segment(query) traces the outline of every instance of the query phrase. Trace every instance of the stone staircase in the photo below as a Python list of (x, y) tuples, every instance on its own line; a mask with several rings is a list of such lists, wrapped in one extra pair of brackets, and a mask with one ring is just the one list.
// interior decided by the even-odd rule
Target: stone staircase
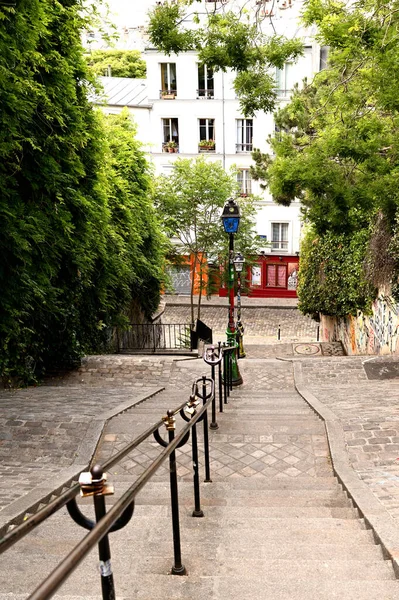
[[(137, 496), (134, 518), (125, 529), (111, 535), (112, 561), (118, 600), (313, 600), (398, 600), (399, 588), (390, 561), (385, 560), (380, 547), (333, 476), (324, 425), (293, 389), (265, 393), (244, 387), (234, 390), (224, 413), (218, 416), (219, 430), (210, 431), (212, 484), (201, 485), (201, 500), (205, 518), (192, 518), (193, 495), (189, 445), (178, 451), (178, 465), (182, 550), (182, 559), (188, 574), (180, 577), (168, 575), (173, 562), (173, 551), (168, 476), (166, 466)], [(0, 600), (23, 600), (85, 533), (70, 522), (64, 509), (2, 557), (0, 577)], [(111, 420), (98, 452), (99, 459), (105, 459), (161, 416), (164, 411), (184, 399), (170, 389)], [(93, 600), (101, 597), (95, 549), (54, 597), (66, 600)], [(160, 450), (152, 440), (112, 469), (109, 478), (115, 485), (117, 494), (106, 501), (111, 505)], [(90, 499), (82, 501), (84, 512), (91, 513)]]

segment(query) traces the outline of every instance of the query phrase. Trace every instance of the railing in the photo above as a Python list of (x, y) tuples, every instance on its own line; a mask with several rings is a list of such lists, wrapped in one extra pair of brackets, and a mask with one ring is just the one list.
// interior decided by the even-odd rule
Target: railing
[(175, 99), (175, 98), (177, 95), (177, 90), (168, 90), (164, 89), (166, 90), (160, 90), (159, 94), (161, 99)]
[(145, 350), (155, 352), (158, 350), (179, 350), (187, 349), (192, 350), (190, 334), (190, 324), (170, 324), (154, 323), (136, 324), (130, 323), (129, 329), (118, 334), (118, 352), (133, 350)]
[(214, 90), (204, 89), (198, 89), (197, 92), (197, 99), (214, 99)]
[[(135, 497), (168, 458), (169, 467), (174, 559), (171, 574), (182, 575), (186, 573), (181, 556), (177, 474), (176, 465), (176, 450), (187, 443), (191, 434), (192, 449), (194, 496), (194, 504), (193, 517), (204, 517), (201, 507), (198, 456), (197, 423), (203, 422), (203, 430), (205, 474), (205, 482), (211, 482), (207, 408), (212, 404), (212, 421), (209, 427), (216, 430), (219, 426), (216, 421), (216, 369), (218, 369), (219, 412), (223, 412), (223, 408), (232, 389), (232, 371), (231, 366), (232, 356), (236, 349), (236, 344), (229, 345), (220, 343), (216, 346), (206, 346), (204, 360), (211, 368), (211, 378), (204, 376), (194, 382), (189, 399), (174, 410), (169, 410), (166, 415), (102, 465), (92, 466), (90, 470), (81, 474), (79, 483), (7, 533), (0, 542), (0, 554), (4, 552), (65, 505), (72, 520), (90, 532), (72, 549), (68, 555), (36, 589), (27, 600), (46, 600), (52, 597), (97, 543), (99, 547), (101, 585), (103, 600), (115, 600), (115, 589), (111, 564), (111, 555), (108, 534), (123, 528), (133, 516)], [(111, 468), (151, 436), (153, 436), (163, 449), (158, 456), (107, 512), (105, 504), (105, 496), (113, 492), (113, 487), (106, 483), (104, 471)], [(95, 522), (88, 518), (82, 513), (76, 502), (75, 496), (80, 492), (85, 496), (92, 496), (95, 510)], [(175, 430), (175, 417), (178, 413), (186, 423), (176, 436)], [(168, 434), (168, 441), (163, 440), (159, 430), (165, 424)]]
[(253, 148), (253, 144), (251, 143), (236, 143), (236, 153), (247, 152), (252, 152)]

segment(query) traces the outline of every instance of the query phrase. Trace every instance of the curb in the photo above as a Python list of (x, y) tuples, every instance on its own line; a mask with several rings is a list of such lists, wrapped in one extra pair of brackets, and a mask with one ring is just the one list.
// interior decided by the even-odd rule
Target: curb
[[(250, 304), (250, 305), (241, 303), (241, 310), (246, 309), (283, 309), (285, 310), (290, 309), (294, 309), (298, 310), (298, 307), (293, 305), (291, 306), (277, 305), (267, 304), (269, 305), (261, 304)], [(214, 303), (208, 303), (206, 304), (201, 304), (201, 308), (216, 308), (227, 309), (228, 304)], [(166, 302), (165, 309), (169, 307), (176, 307), (189, 306), (189, 304), (187, 303), (171, 301), (172, 302)], [(237, 306), (235, 303), (235, 309)]]
[(4, 535), (10, 526), (20, 524), (28, 517), (37, 512), (41, 507), (49, 502), (53, 496), (59, 496), (62, 492), (71, 487), (78, 481), (80, 473), (88, 469), (97, 449), (101, 436), (110, 419), (151, 398), (165, 389), (164, 387), (155, 388), (151, 391), (138, 395), (134, 401), (127, 401), (93, 419), (90, 423), (86, 434), (77, 450), (75, 458), (71, 466), (61, 470), (56, 478), (47, 479), (24, 495), (4, 507), (0, 513), (0, 536)]
[(321, 418), (325, 424), (334, 473), (364, 520), (368, 528), (372, 530), (376, 543), (381, 545), (384, 557), (391, 560), (396, 577), (399, 579), (399, 527), (389, 513), (377, 499), (364, 481), (359, 478), (350, 463), (346, 448), (345, 435), (340, 419), (326, 406), (321, 402), (303, 385), (302, 366), (299, 361), (292, 361), (293, 367), (295, 388), (300, 395)]

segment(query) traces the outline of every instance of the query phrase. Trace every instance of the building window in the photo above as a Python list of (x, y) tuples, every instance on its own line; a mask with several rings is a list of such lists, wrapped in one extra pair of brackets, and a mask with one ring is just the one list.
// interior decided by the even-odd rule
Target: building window
[(251, 152), (253, 148), (253, 119), (237, 119), (237, 135), (236, 152)]
[(161, 90), (160, 94), (161, 98), (166, 99), (175, 97), (177, 93), (176, 65), (175, 63), (161, 63)]
[(162, 147), (164, 152), (177, 152), (179, 148), (178, 122), (178, 118), (162, 118), (163, 134), (163, 142)]
[(312, 65), (312, 47), (305, 47), (303, 56), (298, 58), (295, 62), (287, 62), (282, 69), (276, 69), (276, 89), (278, 97), (288, 97), (291, 93), (295, 84), (300, 84), (305, 79), (311, 80), (313, 72)]
[(272, 246), (272, 250), (284, 251), (288, 251), (288, 223), (272, 223), (272, 240), (271, 238)]
[(215, 130), (214, 119), (199, 119), (199, 152), (215, 152)]
[(240, 192), (241, 196), (249, 196), (252, 192), (252, 180), (251, 175), (249, 169), (240, 169), (237, 174), (237, 181), (240, 187)]
[(214, 78), (213, 69), (203, 64), (198, 64), (198, 83), (197, 98), (205, 98), (207, 99), (214, 98)]
[(295, 72), (294, 65), (291, 61), (284, 64), (283, 69), (277, 69), (276, 74), (277, 95), (280, 97), (284, 97), (289, 96), (293, 88), (295, 81)]
[(266, 287), (272, 287), (287, 288), (287, 264), (268, 264), (266, 268)]
[(320, 71), (326, 69), (327, 67), (328, 55), (329, 51), (329, 47), (325, 46), (322, 46), (320, 50), (320, 63), (319, 67)]

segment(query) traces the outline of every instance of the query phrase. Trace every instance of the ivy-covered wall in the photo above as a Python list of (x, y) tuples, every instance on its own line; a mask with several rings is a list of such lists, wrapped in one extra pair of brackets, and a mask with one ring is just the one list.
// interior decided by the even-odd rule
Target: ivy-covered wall
[(112, 327), (123, 324), (131, 298), (137, 299), (144, 314), (149, 316), (158, 305), (162, 276), (163, 241), (150, 198), (151, 176), (146, 160), (135, 137), (133, 125), (126, 114), (104, 120), (93, 108), (88, 98), (95, 83), (83, 55), (80, 32), (87, 23), (83, 0), (19, 0), (14, 8), (11, 3), (0, 5), (0, 367), (0, 380), (6, 385), (16, 382), (31, 383), (55, 365), (72, 365), (85, 353), (106, 350)]

